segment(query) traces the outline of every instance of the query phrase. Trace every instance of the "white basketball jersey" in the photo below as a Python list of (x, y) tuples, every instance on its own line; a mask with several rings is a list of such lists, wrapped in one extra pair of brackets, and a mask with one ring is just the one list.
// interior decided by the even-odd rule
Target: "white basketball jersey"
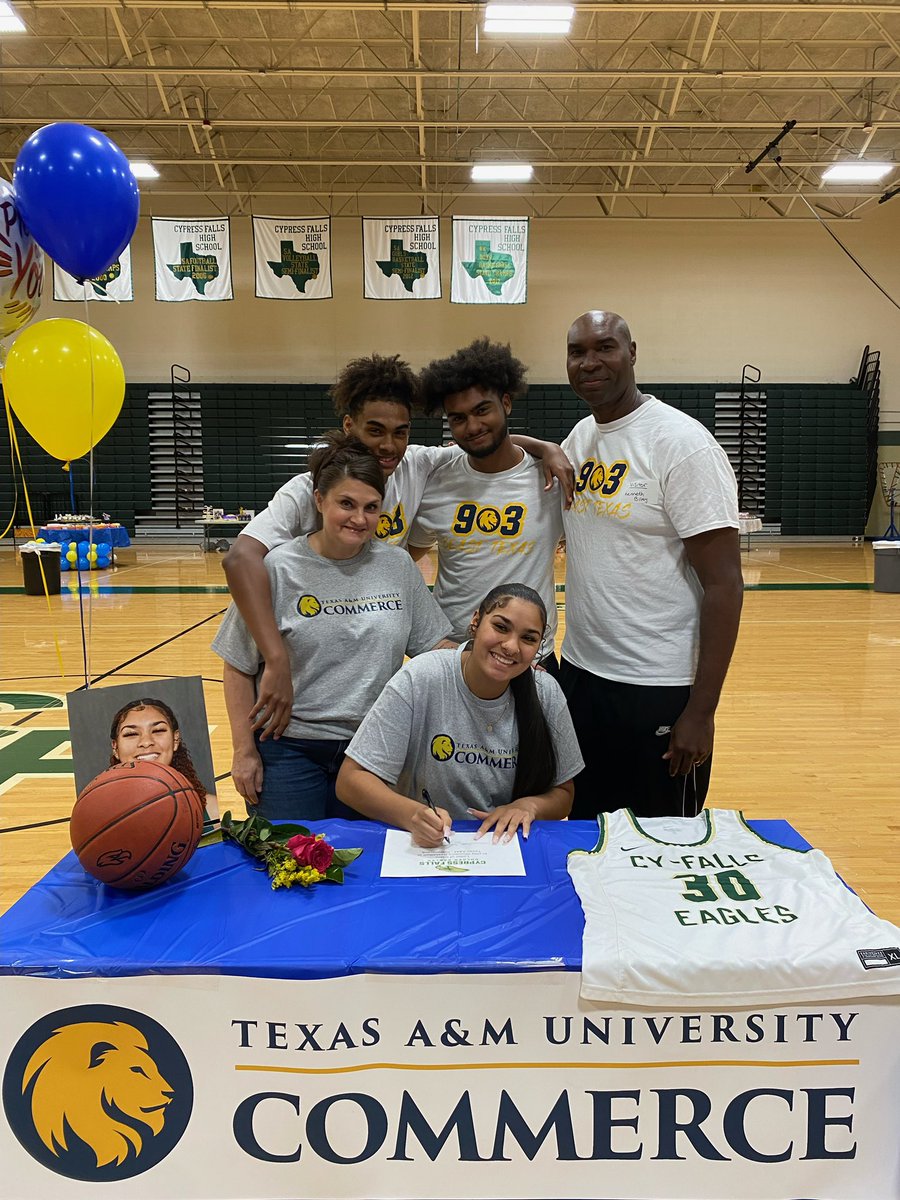
[(797, 851), (770, 844), (749, 828), (740, 812), (713, 808), (691, 818), (636, 818), (630, 809), (599, 815), (600, 837), (595, 850), (570, 852), (567, 866), (585, 913), (581, 996), (588, 999), (639, 1005), (705, 1005), (728, 1000), (743, 1005), (837, 999), (860, 996), (900, 994), (900, 929), (874, 916), (839, 879), (827, 857), (819, 850)]

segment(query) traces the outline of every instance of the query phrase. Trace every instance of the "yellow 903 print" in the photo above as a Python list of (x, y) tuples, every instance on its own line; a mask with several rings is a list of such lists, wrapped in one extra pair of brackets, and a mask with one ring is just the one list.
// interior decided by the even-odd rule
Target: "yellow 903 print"
[(502, 537), (513, 538), (520, 535), (527, 513), (527, 506), (519, 504), (510, 504), (500, 508), (492, 506), (480, 506), (473, 502), (463, 502), (457, 506), (451, 526), (451, 533), (463, 536), (476, 532), (483, 534), (496, 534)]

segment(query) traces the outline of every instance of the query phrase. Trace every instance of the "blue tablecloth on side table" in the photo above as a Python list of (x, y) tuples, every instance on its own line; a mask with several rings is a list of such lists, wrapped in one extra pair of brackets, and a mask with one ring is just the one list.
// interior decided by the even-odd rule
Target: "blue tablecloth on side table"
[(38, 536), (49, 542), (54, 542), (66, 545), (72, 541), (89, 540), (89, 533), (93, 530), (93, 541), (95, 545), (102, 542), (107, 542), (115, 548), (128, 548), (131, 544), (127, 530), (123, 525), (114, 524), (110, 525), (73, 525), (60, 528), (41, 527), (38, 532)]

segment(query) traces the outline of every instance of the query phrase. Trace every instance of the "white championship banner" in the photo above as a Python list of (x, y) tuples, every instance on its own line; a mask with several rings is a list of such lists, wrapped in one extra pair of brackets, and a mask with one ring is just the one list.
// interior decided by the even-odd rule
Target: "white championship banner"
[(156, 299), (161, 302), (233, 300), (231, 264), (230, 227), (228, 218), (191, 219), (171, 218), (152, 218), (156, 292)]
[(54, 262), (53, 267), (53, 300), (64, 302), (83, 302), (86, 295), (88, 300), (97, 300), (111, 302), (130, 302), (134, 300), (131, 248), (130, 244), (124, 249), (119, 257), (99, 276), (82, 284)]
[(900, 1193), (900, 1156), (896, 1128), (900, 1050), (897, 999), (713, 1010), (625, 1009), (580, 1001), (577, 970), (497, 973), (350, 976), (312, 980), (181, 974), (56, 979), (8, 975), (0, 980), (4, 1018), (0, 1032), (4, 1068), (0, 1150), (4, 1167), (3, 1196), (15, 1200), (84, 1200), (104, 1192), (120, 1200), (275, 1200), (490, 1197), (500, 1200), (794, 1200), (895, 1200)]
[(437, 299), (441, 297), (439, 238), (439, 219), (435, 217), (363, 218), (363, 249), (364, 297), (368, 299), (396, 300)]
[(451, 287), (451, 302), (469, 304), (523, 304), (527, 302), (527, 267), (529, 218), (485, 218), (453, 217)]
[(255, 263), (256, 297), (283, 300), (332, 299), (331, 250), (331, 217), (308, 218), (260, 217), (254, 216), (252, 220)]

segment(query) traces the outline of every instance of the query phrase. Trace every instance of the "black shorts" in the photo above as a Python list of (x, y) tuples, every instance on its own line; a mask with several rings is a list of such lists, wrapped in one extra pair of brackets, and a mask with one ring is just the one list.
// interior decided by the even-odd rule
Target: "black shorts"
[(639, 816), (696, 815), (704, 805), (709, 786), (712, 756), (688, 775), (669, 776), (668, 762), (661, 757), (668, 749), (670, 730), (685, 708), (691, 693), (690, 686), (642, 686), (605, 679), (562, 659), (559, 680), (567, 701), (586, 768), (575, 779), (575, 796), (571, 819), (594, 819), (599, 812), (629, 807)]

